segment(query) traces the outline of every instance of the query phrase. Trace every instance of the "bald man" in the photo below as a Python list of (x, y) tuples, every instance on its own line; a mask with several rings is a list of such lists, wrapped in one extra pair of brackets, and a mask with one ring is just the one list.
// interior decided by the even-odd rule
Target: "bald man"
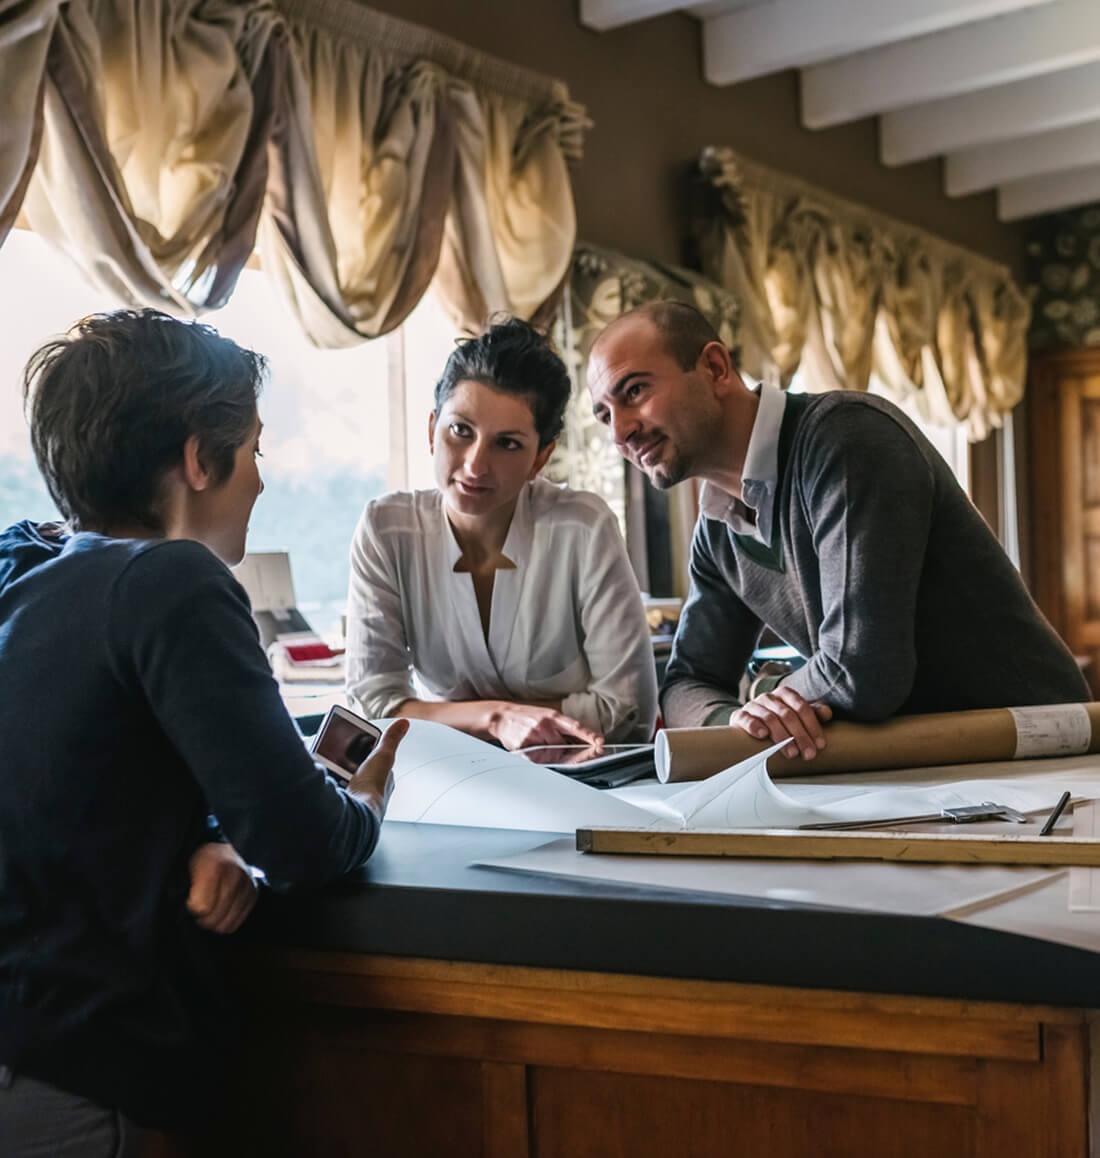
[[(1083, 701), (1091, 695), (1074, 659), (1038, 609), (1011, 563), (937, 451), (896, 406), (876, 397), (847, 391), (795, 396), (766, 385), (750, 391), (707, 319), (687, 304), (663, 301), (626, 314), (601, 333), (589, 358), (588, 381), (596, 417), (610, 428), (620, 452), (662, 490), (690, 477), (704, 480), (691, 555), (691, 589), (680, 620), (660, 702), (668, 726), (731, 724), (760, 739), (791, 740), (783, 753), (811, 759), (826, 743), (824, 724), (835, 715), (871, 722), (900, 714)], [(797, 650), (807, 662), (742, 705), (736, 696), (741, 676), (765, 625)]]

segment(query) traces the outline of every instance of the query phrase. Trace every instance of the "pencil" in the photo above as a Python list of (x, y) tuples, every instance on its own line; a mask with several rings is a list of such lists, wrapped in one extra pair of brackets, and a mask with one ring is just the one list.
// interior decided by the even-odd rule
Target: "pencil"
[(1071, 797), (1071, 793), (1067, 789), (1062, 795), (1040, 830), (1039, 835), (1044, 836), (1050, 835)]

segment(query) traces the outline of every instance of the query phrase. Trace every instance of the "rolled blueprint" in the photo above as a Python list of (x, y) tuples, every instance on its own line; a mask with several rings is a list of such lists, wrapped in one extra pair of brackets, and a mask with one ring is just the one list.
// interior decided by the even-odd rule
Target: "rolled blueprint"
[[(774, 754), (767, 763), (770, 775), (782, 777), (895, 769), (1079, 754), (1100, 751), (1100, 702), (979, 710), (899, 717), (873, 725), (838, 720), (825, 726), (827, 746), (810, 761)], [(756, 740), (737, 727), (662, 729), (657, 736), (655, 752), (657, 775), (662, 782), (702, 780), (771, 746), (771, 741)]]

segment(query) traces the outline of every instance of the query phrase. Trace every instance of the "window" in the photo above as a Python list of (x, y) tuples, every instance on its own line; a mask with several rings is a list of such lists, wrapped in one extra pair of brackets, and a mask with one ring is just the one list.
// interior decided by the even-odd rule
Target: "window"
[[(225, 335), (266, 355), (270, 376), (260, 400), (265, 491), (254, 510), (249, 535), (250, 550), (289, 550), (299, 605), (319, 632), (332, 632), (345, 603), (348, 577), (348, 545), (365, 502), (392, 487), (431, 486), (430, 460), (427, 450), (427, 420), (435, 381), (456, 336), (441, 308), (427, 297), (397, 334), (341, 351), (312, 348), (282, 306), (262, 271), (246, 269), (228, 306), (202, 318)], [(0, 395), (0, 528), (23, 518), (46, 519), (58, 516), (34, 464), (21, 405), (21, 376), (29, 355), (43, 342), (87, 314), (119, 306), (84, 283), (77, 270), (40, 238), (25, 230), (14, 230), (0, 249), (0, 370), (5, 386)]]

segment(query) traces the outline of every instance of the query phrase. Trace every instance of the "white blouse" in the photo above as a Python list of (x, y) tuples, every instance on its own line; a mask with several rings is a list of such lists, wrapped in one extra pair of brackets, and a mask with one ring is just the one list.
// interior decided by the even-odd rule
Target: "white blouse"
[(438, 490), (393, 493), (368, 503), (352, 541), (347, 650), (347, 694), (367, 717), (392, 715), (401, 702), (412, 697), (456, 701), (496, 699), (527, 703), (561, 698), (563, 712), (615, 742), (650, 740), (656, 717), (655, 665), (642, 602), (613, 514), (597, 495), (565, 489), (536, 478), (522, 490), (502, 552), (516, 567), (495, 572), (488, 636), (483, 631), (471, 574), (453, 570), (461, 555)]

